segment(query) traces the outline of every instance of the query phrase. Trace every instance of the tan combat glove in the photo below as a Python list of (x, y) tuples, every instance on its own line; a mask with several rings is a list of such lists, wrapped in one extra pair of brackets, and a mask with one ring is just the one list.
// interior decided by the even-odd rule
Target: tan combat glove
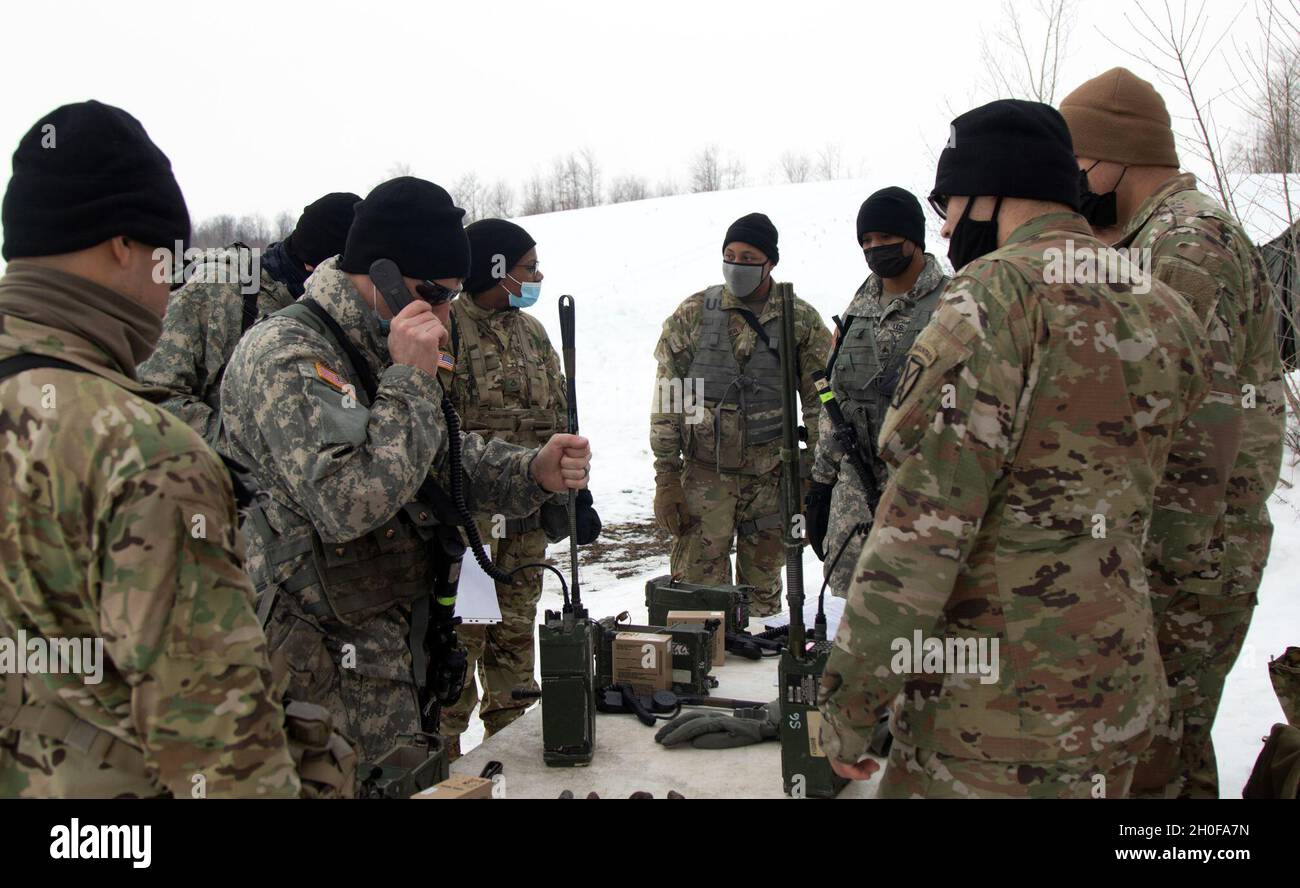
[(654, 502), (654, 510), (656, 522), (661, 529), (674, 536), (680, 536), (690, 522), (679, 473), (665, 473), (656, 478), (656, 492)]

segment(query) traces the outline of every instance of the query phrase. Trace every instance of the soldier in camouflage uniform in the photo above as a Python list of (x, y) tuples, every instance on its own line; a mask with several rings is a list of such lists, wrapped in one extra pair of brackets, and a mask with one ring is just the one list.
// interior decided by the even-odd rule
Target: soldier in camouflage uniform
[[(822, 744), (839, 774), (864, 779), (878, 768), (866, 753), (874, 724), (888, 712), (895, 741), (880, 791), (882, 796), (1125, 797), (1139, 754), (1167, 715), (1167, 698), (1143, 569), (1143, 544), (1173, 437), (1209, 390), (1208, 352), (1192, 308), (1160, 284), (1144, 299), (1123, 283), (1053, 282), (1052, 260), (1071, 248), (1111, 256), (1078, 214), (1078, 173), (1065, 121), (1050, 106), (1001, 100), (957, 117), (940, 160), (933, 203), (944, 217), (955, 276), (929, 325), (915, 340), (878, 441), (892, 473), (856, 571), (822, 685)], [(909, 650), (918, 643), (928, 655), (941, 644), (937, 661), (916, 671)], [(1120, 280), (1134, 270), (1115, 254)]]
[(20, 675), (13, 660), (0, 662), (0, 796), (81, 797), (296, 797), (300, 787), (284, 730), (284, 710), (271, 688), (270, 664), (236, 543), (236, 518), (230, 480), (219, 459), (193, 430), (150, 402), (134, 371), (159, 336), (168, 286), (154, 282), (154, 248), (189, 238), (188, 212), (167, 160), (134, 118), (117, 108), (89, 101), (55, 109), (28, 132), (17, 149), (3, 207), (5, 275), (0, 283), (0, 488), (0, 651), (26, 638), (39, 644), (102, 643), (98, 670), (82, 660), (78, 674), (50, 669)]
[[(725, 285), (713, 286), (686, 299), (665, 322), (655, 353), (658, 366), (651, 420), (651, 444), (656, 474), (655, 516), (660, 527), (674, 537), (671, 572), (684, 581), (709, 584), (731, 583), (730, 551), (735, 540), (737, 583), (755, 586), (752, 614), (759, 617), (780, 613), (784, 555), (779, 495), (780, 478), (781, 384), (778, 350), (781, 299), (771, 290), (792, 285), (773, 283), (770, 272), (779, 259), (776, 230), (766, 216), (756, 213), (740, 218), (728, 229), (723, 245)], [(814, 307), (795, 299), (800, 395), (809, 448), (816, 448), (820, 407), (811, 374), (825, 367), (831, 336)], [(803, 459), (805, 477), (811, 473), (810, 460)]]
[[(532, 448), (567, 426), (567, 392), (558, 357), (540, 321), (522, 310), (536, 303), (542, 280), (534, 241), (523, 228), (505, 220), (484, 219), (467, 226), (472, 267), (463, 292), (452, 304), (451, 340), (457, 364), (450, 395), (466, 431)], [(452, 738), (452, 756), (459, 755), (459, 737), (480, 697), (473, 675), (477, 663), (484, 693), (479, 713), (489, 737), (522, 715), (530, 702), (510, 699), (514, 688), (539, 690), (534, 673), (535, 626), (542, 585), (541, 569), (517, 573), (512, 583), (495, 584), (503, 620), (497, 625), (463, 625), (458, 633), (468, 652), (470, 677), (459, 702), (444, 712), (442, 734)], [(557, 503), (546, 503), (537, 513), (521, 519), (503, 520), (489, 514), (480, 518), (480, 537), (491, 542), (493, 559), (504, 571), (545, 560), (548, 535), (542, 524), (542, 512), (558, 510), (564, 538), (567, 534), (567, 516), (562, 495)], [(580, 544), (593, 542), (596, 534), (583, 534), (582, 528), (600, 529), (589, 492), (579, 493)]]
[(874, 451), (876, 438), (910, 346), (929, 320), (948, 280), (935, 257), (925, 252), (925, 218), (919, 201), (906, 190), (891, 186), (874, 193), (862, 204), (857, 217), (857, 241), (863, 249), (871, 274), (856, 293), (837, 332), (828, 375), (837, 400), (857, 436), (864, 463), (870, 468), (876, 483), (869, 492), (835, 435), (829, 414), (823, 410), (805, 512), (812, 545), (823, 562), (831, 593), (844, 598), (871, 519), (870, 503), (878, 499), (887, 477), (885, 464)]
[(1223, 346), (1218, 364), (1226, 364), (1224, 392), (1213, 408), (1233, 414), (1241, 445), (1214, 477), (1219, 495), (1217, 521), (1188, 534), (1185, 508), (1174, 514), (1180, 545), (1199, 544), (1196, 563), (1174, 572), (1149, 559), (1161, 651), (1173, 696), (1170, 722), (1160, 728), (1134, 779), (1135, 795), (1155, 797), (1218, 797), (1218, 781), (1211, 731), (1227, 674), (1242, 649), (1273, 532), (1266, 504), (1280, 473), (1285, 414), (1276, 314), (1269, 280), (1259, 254), (1239, 224), (1214, 200), (1196, 189), (1194, 176), (1180, 173), (1168, 111), (1155, 88), (1123, 68), (1115, 68), (1082, 85), (1062, 102), (1062, 112), (1071, 126), (1080, 168), (1085, 170), (1098, 227), (1117, 247), (1140, 251), (1156, 279), (1165, 282), (1188, 301), (1207, 326), (1211, 340)]
[[(211, 252), (186, 273), (186, 283), (171, 294), (158, 347), (139, 369), (140, 381), (168, 390), (168, 396), (162, 405), (196, 430), (214, 447), (221, 448), (219, 391), (223, 374), (237, 341), (257, 320), (283, 308), (302, 296), (307, 275), (323, 260), (342, 251), (358, 196), (351, 193), (331, 193), (306, 206), (291, 235), (259, 252), (239, 244)], [(250, 271), (258, 276), (256, 289), (244, 278)]]
[[(296, 697), (323, 705), (347, 724), (367, 760), (386, 753), (401, 734), (434, 728), (422, 715), (422, 701), (436, 699), (450, 705), (461, 690), (449, 679), (458, 645), (450, 625), (459, 570), (461, 510), (454, 502), (458, 481), (449, 471), (448, 418), (438, 409), (450, 380), (445, 357), (449, 304), (468, 268), (468, 244), (460, 223), (463, 213), (440, 186), (402, 176), (376, 187), (359, 207), (343, 253), (316, 268), (303, 299), (255, 326), (234, 350), (223, 384), (223, 419), (232, 456), (248, 468), (266, 499), (250, 513), (250, 574), (262, 590), (272, 655), (285, 658)], [(525, 448), (471, 434), (460, 437), (465, 479), (478, 511), (523, 518), (556, 492), (585, 485), (590, 455), (584, 438), (556, 434), (542, 448)], [(395, 315), (367, 276), (371, 263), (382, 258), (395, 262), (415, 300)]]

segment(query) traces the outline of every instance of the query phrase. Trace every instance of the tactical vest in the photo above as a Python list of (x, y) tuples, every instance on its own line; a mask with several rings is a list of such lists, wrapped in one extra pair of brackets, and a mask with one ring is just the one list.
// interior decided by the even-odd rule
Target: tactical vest
[[(705, 291), (701, 318), (688, 378), (702, 381), (699, 393), (706, 412), (702, 423), (682, 425), (686, 440), (682, 449), (691, 459), (713, 465), (720, 472), (737, 469), (743, 464), (743, 448), (775, 441), (782, 433), (781, 374), (779, 352), (780, 316), (773, 318), (760, 328), (767, 336), (757, 335), (753, 351), (742, 370), (736, 358), (729, 329), (730, 312), (723, 308), (723, 286), (714, 286)], [(774, 291), (768, 298), (779, 298)]]
[[(460, 414), (463, 431), (479, 433), (485, 437), (500, 437), (512, 443), (527, 447), (542, 446), (551, 435), (562, 431), (557, 413), (558, 405), (553, 395), (554, 383), (547, 377), (544, 355), (536, 355), (537, 360), (527, 363), (523, 377), (508, 374), (499, 354), (485, 347), (478, 324), (471, 319), (461, 320), (453, 307), (452, 322), (453, 352), (459, 365), (463, 362), (469, 366), (472, 391)], [(541, 402), (540, 406), (520, 406)]]
[[(40, 681), (27, 685), (20, 673), (5, 673), (0, 676), (0, 730), (8, 729), (49, 739), (67, 746), (92, 762), (140, 779), (150, 778), (144, 751), (75, 714), (54, 694), (48, 697)], [(346, 737), (334, 731), (330, 714), (323, 707), (299, 701), (284, 700), (285, 727), (289, 751), (300, 779), (303, 798), (352, 798), (356, 793), (357, 756)], [(54, 368), (95, 375), (88, 369), (58, 358), (25, 352), (0, 361), (0, 381), (22, 371), (38, 368)]]
[[(853, 426), (861, 441), (874, 440), (880, 429), (909, 350), (920, 331), (925, 328), (938, 304), (947, 278), (943, 278), (935, 288), (885, 317), (883, 308), (877, 303), (861, 315), (847, 315), (847, 329), (841, 335), (832, 365), (831, 384), (846, 418)], [(894, 347), (880, 344), (882, 321), (896, 334)]]
[[(345, 542), (325, 542), (313, 526), (308, 537), (281, 541), (258, 506), (249, 509), (248, 518), (263, 539), (270, 585), (258, 607), (263, 622), (270, 614), (273, 594), (278, 590), (291, 594), (318, 584), (323, 598), (302, 603), (306, 613), (355, 626), (396, 605), (406, 603), (427, 607), (428, 597), (454, 598), (464, 544), (457, 528), (461, 521), (449, 496), (427, 477), (414, 502), (405, 505), (383, 525), (359, 538)], [(347, 378), (363, 382), (355, 397), (367, 409), (378, 390), (369, 367), (338, 325), (317, 303), (302, 299), (274, 314), (301, 322), (335, 344), (349, 366)], [(310, 551), (311, 557), (306, 567), (286, 576), (287, 570)], [(424, 626), (416, 634), (419, 615), (413, 612), (412, 634), (422, 642)], [(419, 644), (411, 645), (417, 668), (422, 658)]]

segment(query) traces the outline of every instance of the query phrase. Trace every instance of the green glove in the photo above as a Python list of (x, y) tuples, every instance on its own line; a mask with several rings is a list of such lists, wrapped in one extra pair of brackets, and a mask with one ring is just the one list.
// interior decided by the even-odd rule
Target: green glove
[(672, 719), (656, 733), (655, 740), (669, 749), (688, 744), (698, 749), (724, 749), (750, 745), (778, 738), (778, 729), (771, 704), (766, 719), (745, 718), (713, 712), (689, 712)]

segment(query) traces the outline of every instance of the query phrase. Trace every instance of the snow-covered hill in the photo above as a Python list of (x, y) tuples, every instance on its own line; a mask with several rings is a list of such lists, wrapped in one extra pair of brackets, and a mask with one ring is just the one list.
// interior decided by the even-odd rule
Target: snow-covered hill
[[(558, 349), (560, 340), (556, 301), (562, 293), (575, 296), (577, 325), (577, 381), (581, 429), (591, 439), (594, 452), (592, 487), (600, 515), (623, 545), (612, 552), (616, 557), (583, 568), (584, 599), (596, 617), (628, 610), (638, 619), (644, 616), (644, 581), (667, 571), (667, 551), (661, 540), (636, 528), (652, 520), (653, 476), (648, 440), (655, 367), (652, 353), (664, 319), (690, 294), (721, 281), (721, 247), (727, 225), (747, 212), (765, 212), (779, 230), (781, 259), (774, 277), (794, 283), (796, 292), (818, 310), (829, 327), (831, 315), (842, 314), (867, 272), (855, 235), (855, 217), (862, 199), (887, 184), (908, 187), (923, 201), (931, 183), (849, 180), (670, 197), (518, 219), (536, 240), (544, 280), (542, 300), (532, 311), (545, 325)], [(1259, 611), (1240, 662), (1229, 679), (1216, 734), (1224, 795), (1238, 795), (1269, 726), (1282, 718), (1265, 673), (1268, 657), (1300, 641), (1300, 600), (1293, 577), (1300, 568), (1300, 495), (1292, 502), (1270, 503), (1277, 529)], [(938, 222), (927, 207), (929, 251), (945, 259), (947, 244), (938, 237)], [(809, 550), (804, 562), (809, 594), (816, 594), (822, 567)], [(558, 607), (559, 596), (549, 577), (542, 607)], [(475, 720), (463, 746), (467, 749), (478, 743), (482, 725)]]

